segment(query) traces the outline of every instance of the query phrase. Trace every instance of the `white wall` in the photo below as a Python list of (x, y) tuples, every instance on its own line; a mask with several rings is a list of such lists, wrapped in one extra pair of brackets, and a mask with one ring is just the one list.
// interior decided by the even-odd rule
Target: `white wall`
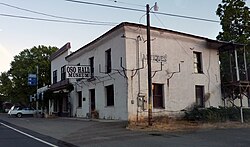
[(68, 64), (68, 63), (65, 59), (65, 57), (69, 55), (69, 51), (67, 51), (65, 52), (56, 58), (51, 61), (51, 84), (53, 84), (53, 71), (57, 70), (57, 82), (61, 81), (61, 67), (63, 67), (63, 66)]
[[(74, 101), (74, 111), (78, 117), (85, 117), (90, 111), (90, 102), (89, 89), (95, 89), (95, 94), (96, 110), (99, 111), (99, 118), (104, 119), (120, 119), (124, 120), (133, 119), (147, 115), (147, 112), (136, 106), (138, 93), (145, 94), (147, 99), (148, 88), (147, 81), (147, 61), (144, 59), (144, 68), (137, 71), (136, 69), (143, 66), (142, 61), (144, 55), (146, 55), (146, 34), (145, 30), (131, 26), (125, 26), (125, 33), (123, 28), (117, 30), (80, 50), (74, 56), (68, 57), (69, 64), (74, 65), (78, 64), (85, 65), (89, 65), (89, 58), (94, 56), (94, 63), (96, 80), (92, 81), (83, 80), (79, 81), (71, 80), (76, 88), (72, 95), (75, 96)], [(210, 47), (204, 39), (187, 35), (182, 35), (170, 32), (155, 30), (151, 30), (152, 55), (167, 55), (167, 62), (163, 63), (163, 67), (162, 71), (157, 72), (152, 79), (152, 83), (164, 84), (164, 109), (153, 109), (153, 115), (178, 113), (182, 110), (192, 106), (195, 102), (195, 85), (203, 85), (205, 89), (205, 93), (210, 93), (210, 98), (205, 102), (206, 107), (213, 106), (218, 107), (221, 103), (220, 78), (219, 57), (216, 49)], [(193, 51), (197, 51), (202, 53), (203, 70), (204, 74), (194, 74)], [(106, 107), (105, 86), (111, 85), (113, 83), (115, 94), (115, 103), (113, 107)], [(116, 69), (109, 75), (102, 73), (105, 69), (105, 51), (111, 48), (112, 59), (112, 69)], [(78, 103), (76, 91), (82, 91), (82, 96), (87, 100), (82, 102), (82, 108), (77, 108)], [(160, 64), (152, 61), (152, 71), (160, 70)], [(126, 70), (122, 71), (120, 64), (121, 56), (123, 66)], [(138, 35), (141, 37), (138, 45), (137, 43)], [(127, 79), (120, 75), (125, 73)], [(126, 38), (120, 38), (124, 34)], [(138, 48), (139, 50), (139, 61), (138, 58)], [(98, 70), (100, 64), (101, 71)], [(178, 72), (171, 76), (173, 72)], [(119, 70), (120, 74), (115, 71)], [(179, 63), (180, 65), (180, 73), (179, 70)]]
[[(125, 65), (125, 39), (121, 38), (122, 34), (122, 30), (117, 31), (117, 32), (110, 34), (103, 39), (100, 40), (94, 44), (87, 47), (80, 51), (76, 57), (72, 59), (68, 59), (70, 65), (75, 65), (79, 63), (82, 65), (89, 65), (89, 58), (94, 56), (94, 75), (96, 78), (96, 80), (90, 82), (84, 79), (80, 81), (71, 80), (72, 83), (77, 87), (75, 92), (78, 91), (82, 91), (82, 97), (86, 99), (82, 104), (82, 108), (73, 107), (77, 109), (76, 114), (79, 117), (86, 117), (90, 110), (90, 98), (89, 89), (95, 89), (95, 104), (96, 109), (99, 113), (99, 117), (105, 119), (121, 119), (126, 120), (128, 117), (126, 104), (127, 102), (127, 85), (126, 80), (123, 76), (119, 74), (117, 70), (118, 70), (122, 73), (122, 69), (120, 65), (120, 60), (122, 56), (123, 60), (124, 67)], [(105, 87), (112, 84), (114, 85), (114, 106), (106, 107), (106, 98)], [(105, 51), (111, 48), (112, 64), (112, 71), (110, 75), (101, 72), (105, 72)], [(99, 72), (99, 64), (102, 70)], [(78, 103), (74, 103), (76, 107)], [(76, 96), (75, 99), (79, 99)]]
[[(151, 55), (167, 55), (167, 63), (164, 63), (162, 71), (157, 72), (152, 79), (152, 83), (164, 84), (164, 92), (165, 100), (164, 98), (165, 109), (153, 109), (153, 114), (156, 115), (160, 112), (159, 114), (166, 113), (178, 112), (183, 109), (190, 107), (195, 103), (195, 85), (204, 85), (205, 93), (210, 93), (210, 99), (205, 103), (206, 107), (213, 106), (218, 107), (221, 103), (220, 78), (219, 57), (216, 49), (210, 48), (204, 40), (187, 36), (181, 36), (176, 34), (159, 31), (151, 30)], [(127, 68), (131, 69), (136, 68), (136, 41), (134, 40), (140, 34), (143, 40), (139, 42), (140, 58), (140, 67), (142, 67), (141, 63), (143, 54), (146, 55), (146, 41), (142, 41), (146, 39), (145, 30), (134, 28), (134, 31), (130, 26), (126, 28), (126, 37), (127, 35), (126, 44), (127, 50), (126, 54), (129, 58), (126, 62)], [(137, 111), (138, 109), (136, 104), (138, 92), (138, 73), (133, 78), (129, 78), (128, 83), (128, 102), (132, 105), (128, 105), (129, 115), (129, 119), (135, 119), (137, 116)], [(203, 70), (204, 74), (194, 74), (193, 55), (193, 51), (202, 52)], [(143, 93), (147, 95), (148, 91), (147, 76), (147, 62), (145, 59), (145, 68), (139, 71), (140, 77), (140, 93)], [(160, 70), (160, 63), (152, 62), (152, 71)], [(171, 73), (179, 71), (179, 63), (180, 65), (180, 73), (175, 73), (170, 79)], [(139, 108), (139, 117), (142, 114)], [(134, 104), (130, 103), (135, 100)], [(128, 39), (133, 37), (134, 39)]]
[[(61, 54), (57, 57), (51, 61), (51, 86), (53, 83), (53, 71), (57, 70), (57, 82), (61, 81), (61, 67), (66, 66), (64, 65), (68, 65), (68, 61), (64, 60), (66, 59), (64, 58), (70, 54), (70, 50), (68, 48), (68, 50)], [(50, 110), (48, 111), (53, 112), (54, 110), (54, 106), (55, 100), (52, 100), (51, 102), (51, 106), (53, 106), (49, 108)], [(71, 104), (72, 106), (73, 101), (72, 103), (72, 99), (69, 99), (69, 101)], [(70, 98), (74, 97), (74, 95), (70, 94)], [(63, 104), (66, 105), (68, 104)], [(73, 113), (75, 113), (74, 111)]]

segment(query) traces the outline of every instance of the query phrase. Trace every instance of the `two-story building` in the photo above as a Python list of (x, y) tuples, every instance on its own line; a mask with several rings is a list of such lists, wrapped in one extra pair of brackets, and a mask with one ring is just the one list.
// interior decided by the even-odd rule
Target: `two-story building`
[(70, 47), (71, 49), (70, 43), (66, 43), (64, 46), (51, 55), (50, 59), (51, 63), (51, 85), (49, 88), (50, 93), (51, 91), (51, 96), (49, 99), (49, 106), (48, 111), (49, 109), (49, 115), (53, 114), (57, 116), (70, 116), (71, 114), (70, 94), (70, 92), (72, 89), (72, 84), (69, 83), (69, 79), (66, 79), (66, 73), (65, 68), (68, 63), (64, 58), (70, 54)]
[[(147, 116), (148, 91), (147, 60), (146, 26), (139, 24), (129, 23), (125, 22), (118, 25), (93, 41), (72, 53), (65, 52), (66, 58), (59, 57), (52, 60), (52, 81), (60, 80), (60, 73), (65, 73), (63, 66), (67, 64), (72, 65), (90, 65), (92, 74), (92, 78), (88, 79), (70, 79), (69, 82), (74, 85), (74, 90), (70, 92), (68, 101), (64, 99), (59, 100), (57, 105), (58, 111), (63, 111), (68, 109), (65, 103), (70, 102), (71, 106), (71, 115), (79, 117), (97, 117), (101, 119), (135, 120)], [(183, 109), (186, 109), (198, 104), (200, 107), (219, 106), (222, 104), (221, 95), (220, 70), (218, 50), (225, 43), (198, 36), (188, 34), (160, 28), (151, 27), (151, 50), (153, 101), (153, 115), (179, 115)], [(53, 90), (57, 93), (65, 90)]]

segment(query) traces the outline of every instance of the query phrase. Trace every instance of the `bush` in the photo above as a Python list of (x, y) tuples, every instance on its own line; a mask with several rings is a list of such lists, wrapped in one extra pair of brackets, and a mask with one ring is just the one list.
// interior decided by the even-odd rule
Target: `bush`
[(250, 120), (250, 109), (243, 109), (243, 111), (244, 121), (245, 121), (249, 122)]
[[(205, 108), (194, 107), (191, 111), (186, 111), (185, 114), (185, 119), (192, 121), (196, 121), (211, 122), (217, 122), (234, 121), (239, 121), (241, 120), (240, 113), (240, 107), (221, 107), (217, 108), (213, 107)], [(250, 111), (249, 109), (245, 109), (243, 110), (244, 120), (246, 121), (250, 120)]]

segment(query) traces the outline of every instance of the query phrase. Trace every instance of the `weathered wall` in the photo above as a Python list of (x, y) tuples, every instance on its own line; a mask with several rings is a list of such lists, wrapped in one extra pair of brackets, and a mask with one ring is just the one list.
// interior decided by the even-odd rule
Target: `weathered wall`
[[(217, 107), (221, 104), (220, 77), (219, 60), (217, 49), (208, 46), (207, 42), (202, 39), (173, 33), (155, 30), (151, 30), (151, 55), (167, 56), (167, 62), (163, 62), (162, 71), (158, 71), (152, 79), (152, 83), (164, 84), (164, 109), (153, 109), (153, 115), (170, 114), (179, 114), (180, 110), (186, 109), (191, 106), (196, 102), (195, 95), (195, 85), (203, 85), (205, 89), (205, 94), (210, 95), (209, 99), (205, 103), (206, 107), (213, 106)], [(137, 107), (136, 103), (132, 104), (133, 101), (137, 102), (137, 97), (138, 93), (142, 93), (147, 96), (148, 91), (147, 74), (147, 60), (144, 60), (144, 69), (139, 70), (133, 78), (128, 78), (128, 101), (129, 103), (128, 107), (130, 120), (147, 114), (147, 112)], [(143, 57), (147, 54), (145, 30), (136, 28), (126, 27), (126, 37), (136, 39), (139, 34), (141, 37), (141, 41), (139, 41), (139, 61), (136, 55), (138, 53), (135, 48), (138, 48), (135, 40), (131, 39), (126, 39), (126, 53), (129, 58), (126, 62), (127, 68), (132, 69), (142, 67)], [(194, 68), (193, 51), (200, 52), (202, 53), (203, 74), (198, 74), (194, 73)], [(161, 70), (161, 63), (152, 61), (152, 71)], [(140, 66), (136, 66), (137, 62), (139, 62)], [(179, 63), (180, 65), (180, 73), (179, 70)], [(174, 74), (173, 72), (178, 72)]]

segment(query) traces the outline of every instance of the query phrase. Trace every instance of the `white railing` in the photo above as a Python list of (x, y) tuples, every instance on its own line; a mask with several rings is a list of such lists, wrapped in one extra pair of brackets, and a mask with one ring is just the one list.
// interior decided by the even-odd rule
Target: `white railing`
[(241, 123), (244, 123), (244, 120), (243, 109), (250, 109), (250, 107), (241, 107), (240, 109)]

